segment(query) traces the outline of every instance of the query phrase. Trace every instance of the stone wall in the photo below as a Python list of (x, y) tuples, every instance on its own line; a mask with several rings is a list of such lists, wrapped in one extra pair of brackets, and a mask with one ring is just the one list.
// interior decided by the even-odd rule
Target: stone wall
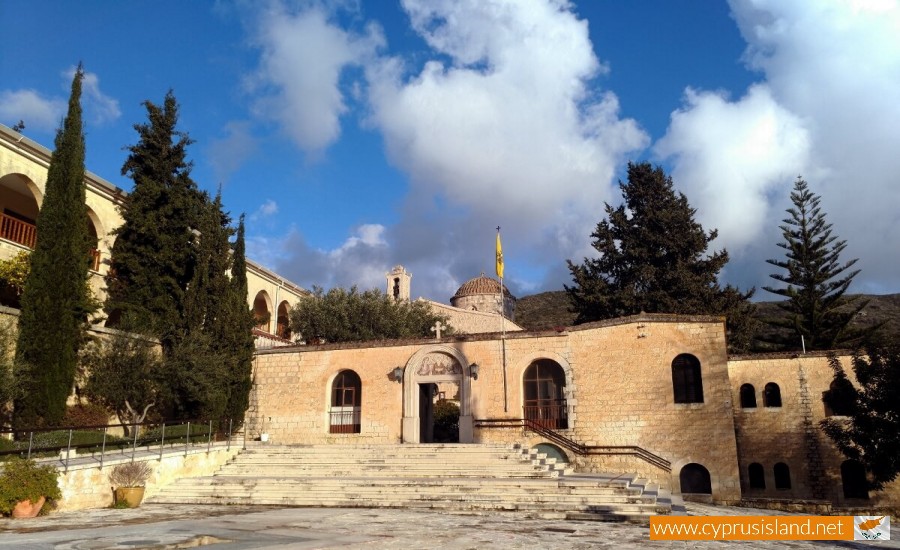
[[(428, 304), (436, 314), (448, 316), (448, 324), (454, 328), (455, 334), (501, 333), (501, 320), (499, 314), (483, 311), (467, 310), (433, 301), (418, 298)], [(503, 322), (503, 328), (508, 332), (521, 331), (525, 329), (506, 318)]]
[[(734, 357), (729, 362), (742, 487), (746, 496), (752, 499), (807, 499), (828, 501), (840, 506), (897, 506), (900, 502), (900, 482), (890, 483), (884, 491), (870, 493), (870, 501), (848, 500), (844, 498), (840, 466), (846, 459), (818, 426), (827, 414), (821, 397), (829, 388), (834, 376), (826, 352), (803, 354), (775, 354)], [(791, 488), (775, 488), (774, 465), (780, 462), (786, 464), (790, 470)], [(748, 469), (753, 462), (762, 465), (765, 473), (765, 489), (750, 488)], [(764, 387), (770, 383), (778, 384), (782, 403), (780, 407), (766, 407), (764, 401)], [(755, 387), (757, 404), (756, 408), (741, 408), (740, 389), (743, 384), (751, 384)], [(845, 354), (839, 358), (850, 380), (855, 383), (850, 357)]]
[[(62, 497), (57, 503), (57, 510), (64, 511), (108, 507), (114, 503), (113, 488), (108, 478), (109, 474), (117, 464), (129, 462), (130, 458), (109, 454), (101, 470), (93, 460), (88, 464), (71, 464), (67, 473), (60, 470), (58, 482), (62, 492)], [(187, 453), (174, 451), (165, 453), (160, 461), (158, 454), (146, 460), (153, 470), (153, 474), (146, 484), (145, 499), (157, 494), (160, 488), (171, 483), (180, 478), (211, 475), (240, 451), (240, 445), (232, 445), (229, 450), (222, 444), (209, 452), (202, 450), (192, 450)]]
[[(738, 469), (723, 323), (719, 318), (696, 318), (650, 315), (588, 325), (562, 332), (513, 332), (502, 341), (497, 334), (473, 335), (432, 340), (294, 347), (260, 351), (255, 358), (253, 407), (247, 417), (251, 435), (266, 431), (275, 443), (376, 442), (392, 443), (405, 440), (416, 431), (403, 429), (404, 414), (408, 420), (418, 412), (404, 409), (404, 391), (415, 391), (409, 369), (416, 367), (415, 359), (431, 353), (452, 353), (463, 367), (462, 401), (476, 422), (480, 419), (519, 419), (523, 417), (523, 379), (527, 368), (536, 360), (554, 361), (565, 373), (569, 427), (561, 433), (585, 445), (635, 445), (672, 462), (672, 475), (658, 480), (678, 491), (681, 467), (694, 462), (709, 470), (715, 500), (729, 503), (740, 499)], [(362, 379), (362, 429), (360, 434), (328, 434), (328, 416), (331, 382), (342, 369), (353, 369)], [(700, 361), (704, 399), (702, 403), (674, 404), (671, 361), (682, 352), (692, 354)], [(520, 431), (475, 428), (471, 440), (508, 443), (522, 440)], [(403, 384), (393, 380), (389, 373), (398, 366), (407, 369)], [(480, 365), (477, 380), (468, 378), (468, 368), (472, 363)]]

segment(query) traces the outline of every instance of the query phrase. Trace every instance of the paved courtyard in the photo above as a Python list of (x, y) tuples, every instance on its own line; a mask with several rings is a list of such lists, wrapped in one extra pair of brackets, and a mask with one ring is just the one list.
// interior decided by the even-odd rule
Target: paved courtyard
[[(511, 514), (473, 515), (390, 509), (271, 508), (235, 506), (181, 506), (145, 505), (135, 510), (100, 509), (56, 514), (31, 520), (0, 519), (0, 547), (20, 550), (57, 549), (88, 550), (208, 548), (212, 550), (252, 549), (303, 549), (326, 548), (364, 549), (387, 548), (409, 549), (432, 548), (465, 549), (568, 549), (662, 547), (722, 547), (738, 544), (755, 548), (862, 548), (863, 544), (851, 542), (713, 542), (709, 543), (649, 541), (648, 527), (643, 525), (525, 519)], [(767, 511), (688, 504), (688, 513), (700, 515), (773, 514)], [(892, 531), (892, 540), (871, 545), (882, 548), (900, 548), (900, 534), (895, 527)]]

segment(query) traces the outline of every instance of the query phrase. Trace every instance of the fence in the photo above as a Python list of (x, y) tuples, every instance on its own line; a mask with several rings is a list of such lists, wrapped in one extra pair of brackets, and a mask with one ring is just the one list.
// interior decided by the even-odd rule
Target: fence
[[(68, 471), (69, 461), (81, 453), (99, 454), (99, 467), (103, 467), (105, 455), (110, 452), (130, 453), (133, 460), (139, 449), (143, 452), (157, 449), (161, 460), (164, 451), (183, 446), (185, 454), (203, 444), (210, 451), (214, 442), (224, 441), (230, 451), (234, 424), (230, 418), (216, 421), (188, 421), (150, 422), (127, 424), (112, 424), (93, 426), (32, 429), (0, 430), (0, 461), (6, 456), (18, 456), (26, 458), (52, 456), (59, 454), (64, 471)], [(246, 431), (244, 431), (244, 444), (246, 447)]]

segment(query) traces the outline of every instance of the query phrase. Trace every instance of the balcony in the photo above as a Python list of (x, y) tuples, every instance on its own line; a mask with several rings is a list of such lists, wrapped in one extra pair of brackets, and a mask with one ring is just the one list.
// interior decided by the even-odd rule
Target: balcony
[(10, 216), (4, 213), (0, 213), (0, 238), (6, 239), (31, 249), (34, 248), (36, 241), (36, 227), (35, 225)]
[[(36, 243), (36, 227), (35, 225), (10, 216), (4, 213), (0, 213), (0, 238), (8, 240), (33, 250)], [(99, 271), (101, 256), (100, 250), (93, 248), (89, 251), (90, 259), (90, 269), (93, 271)]]

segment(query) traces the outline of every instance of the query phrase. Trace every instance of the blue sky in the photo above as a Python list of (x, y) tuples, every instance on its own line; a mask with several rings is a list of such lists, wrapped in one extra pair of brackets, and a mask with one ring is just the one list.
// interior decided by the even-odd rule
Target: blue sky
[(0, 122), (10, 126), (24, 119), (26, 136), (49, 146), (63, 111), (72, 68), (81, 60), (88, 74), (84, 96), (88, 169), (127, 190), (132, 183), (120, 175), (125, 146), (135, 142), (133, 124), (145, 121), (144, 100), (160, 102), (170, 87), (180, 102), (180, 127), (191, 135), (195, 180), (211, 192), (221, 185), (225, 204), (232, 214), (247, 213), (249, 255), (302, 285), (384, 287), (384, 272), (401, 263), (413, 273), (412, 293), (444, 301), (467, 279), (492, 269), (495, 226), (502, 225), (507, 281), (516, 295), (559, 289), (570, 280), (565, 261), (591, 255), (590, 234), (603, 212), (603, 204), (621, 201), (616, 183), (630, 159), (662, 164), (688, 198), (706, 229), (719, 228), (716, 248), (727, 247), (732, 259), (722, 278), (741, 287), (770, 285), (768, 259), (781, 257), (779, 226), (794, 179), (801, 173), (821, 198), (836, 235), (849, 242), (843, 257), (860, 259), (855, 291), (882, 293), (900, 291), (900, 184), (900, 39), (900, 7), (896, 0), (831, 1), (735, 0), (726, 3), (679, 0), (565, 2), (561, 0), (472, 0), (204, 2), (50, 2), (9, 0), (0, 3), (5, 38), (0, 50)]

